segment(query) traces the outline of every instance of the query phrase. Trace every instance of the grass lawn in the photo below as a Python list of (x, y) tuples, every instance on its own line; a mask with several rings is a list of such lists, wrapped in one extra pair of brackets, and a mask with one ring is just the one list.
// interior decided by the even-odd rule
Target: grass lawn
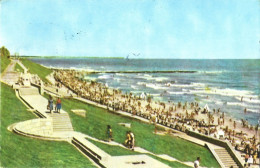
[[(113, 156), (131, 155), (136, 155), (141, 154), (141, 153), (125, 149), (121, 147), (117, 146), (113, 146), (105, 144), (89, 139), (87, 139), (101, 149), (108, 153), (109, 154)], [(190, 167), (175, 161), (170, 161), (148, 154), (150, 156), (157, 160), (166, 164), (172, 167), (183, 167), (181, 168)]]
[[(154, 126), (144, 123), (140, 121), (125, 117), (119, 115), (113, 114), (104, 109), (100, 108), (71, 99), (63, 99), (62, 108), (69, 113), (75, 131), (78, 131), (89, 135), (99, 139), (106, 140), (106, 128), (108, 124), (112, 126), (114, 140), (119, 143), (123, 143), (125, 139), (126, 133), (129, 129), (117, 124), (123, 122), (127, 123), (131, 123), (131, 130), (134, 132), (136, 140), (136, 145), (139, 146), (156, 154), (166, 154), (184, 162), (189, 161), (194, 161), (199, 155), (201, 158), (201, 165), (209, 167), (220, 167), (214, 157), (209, 150), (204, 147), (197, 145), (179, 138), (168, 135), (162, 136), (153, 134)], [(87, 110), (86, 119), (71, 112), (71, 109), (83, 109)]]
[(1, 154), (0, 161), (0, 167), (25, 167), (23, 168), (32, 167), (95, 167), (92, 163), (79, 152), (73, 146), (66, 142), (45, 141), (43, 140), (35, 139), (15, 134), (7, 130), (7, 127), (12, 124), (17, 122), (31, 119), (36, 118), (33, 114), (27, 111), (26, 108), (16, 97), (13, 89), (6, 85), (1, 83), (1, 130), (0, 143), (1, 147), (0, 150)]
[(50, 69), (46, 68), (42, 66), (27, 59), (21, 59), (21, 60), (24, 65), (24, 66), (28, 68), (30, 73), (34, 74), (38, 74), (38, 76), (44, 81), (42, 82), (47, 82), (48, 84), (48, 79), (47, 81), (46, 76), (50, 74), (53, 71)]
[(5, 57), (1, 57), (1, 73), (4, 71), (11, 61), (11, 60)]
[(24, 72), (23, 68), (22, 68), (17, 62), (15, 66), (15, 71), (20, 72)]
[(92, 140), (87, 138), (88, 142), (89, 141), (100, 148), (100, 149), (104, 150), (104, 151), (112, 156), (130, 155), (134, 155), (139, 154), (141, 153), (137, 152), (131, 150), (125, 149), (119, 146), (108, 145), (103, 143)]

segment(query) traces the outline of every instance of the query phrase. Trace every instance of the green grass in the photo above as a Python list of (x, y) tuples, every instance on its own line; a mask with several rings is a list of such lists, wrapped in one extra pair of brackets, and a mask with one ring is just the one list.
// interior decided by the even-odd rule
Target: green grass
[[(62, 108), (69, 113), (73, 126), (75, 130), (89, 135), (96, 138), (104, 140), (106, 139), (106, 128), (108, 124), (112, 126), (114, 140), (119, 143), (124, 143), (126, 133), (129, 129), (117, 124), (123, 122), (127, 123), (131, 123), (131, 129), (134, 133), (136, 138), (136, 145), (139, 146), (156, 154), (166, 154), (184, 162), (189, 161), (194, 161), (199, 156), (202, 158), (201, 163), (202, 166), (213, 167), (220, 167), (214, 157), (209, 150), (203, 147), (182, 139), (168, 135), (162, 136), (153, 134), (154, 126), (129, 118), (113, 114), (104, 109), (100, 108), (71, 99), (63, 99)], [(86, 119), (71, 112), (71, 109), (86, 109)]]
[(15, 71), (20, 72), (24, 72), (24, 70), (17, 62), (15, 66)]
[(152, 155), (149, 154), (149, 156), (153, 157), (154, 159), (158, 160), (163, 163), (166, 164), (171, 167), (176, 168), (191, 168), (188, 166), (183, 164), (176, 161), (170, 161), (160, 158), (156, 156)]
[(10, 64), (11, 60), (3, 56), (1, 58), (1, 74), (6, 68), (6, 67)]
[(7, 130), (7, 127), (12, 124), (18, 122), (35, 118), (33, 114), (27, 111), (26, 108), (16, 97), (13, 89), (6, 85), (1, 82), (1, 131), (0, 142), (1, 148), (0, 167), (25, 167), (23, 168), (32, 167), (95, 167), (92, 163), (79, 152), (73, 146), (66, 142), (45, 141), (43, 140), (35, 139), (15, 134)]
[(130, 155), (134, 155), (139, 154), (141, 153), (137, 152), (131, 150), (125, 149), (119, 146), (108, 145), (103, 143), (99, 142), (89, 139), (86, 139), (98, 147), (103, 150), (107, 153), (112, 156)]
[(47, 81), (46, 76), (50, 74), (53, 71), (50, 69), (46, 68), (42, 66), (27, 59), (21, 59), (21, 60), (24, 65), (24, 66), (28, 68), (30, 73), (35, 74), (36, 74), (44, 81), (42, 82), (47, 82), (48, 84), (48, 79)]
[[(99, 142), (89, 139), (88, 139), (89, 141), (112, 156), (116, 156), (129, 155), (134, 155), (143, 154), (138, 152), (137, 152), (122, 148), (123, 147), (109, 145)], [(190, 167), (175, 161), (170, 161), (157, 157), (153, 155), (147, 154), (151, 157), (155, 159), (172, 167), (180, 167), (184, 168), (185, 167)]]

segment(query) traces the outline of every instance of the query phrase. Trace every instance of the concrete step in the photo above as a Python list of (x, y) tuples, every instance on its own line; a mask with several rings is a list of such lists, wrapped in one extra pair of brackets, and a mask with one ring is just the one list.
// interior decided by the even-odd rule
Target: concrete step
[(67, 124), (63, 124), (53, 125), (53, 127), (71, 127), (73, 126), (69, 123), (65, 123)]
[(67, 124), (53, 124), (53, 127), (62, 127), (66, 126), (67, 127), (72, 125), (69, 123), (65, 123)]
[(50, 115), (52, 117), (53, 123), (53, 131), (56, 132), (71, 131), (73, 131), (73, 127), (72, 126), (71, 121), (68, 114), (66, 113), (54, 113)]
[(222, 161), (225, 163), (236, 163), (232, 160), (224, 160), (226, 161)]
[(68, 129), (64, 130), (53, 130), (53, 132), (69, 132), (74, 130)]
[(74, 136), (72, 140), (72, 144), (73, 144), (86, 155), (89, 157), (94, 161), (101, 167), (106, 167), (100, 163), (103, 163), (100, 161), (107, 161), (111, 156), (93, 144), (84, 138), (79, 136)]
[(230, 166), (237, 167), (238, 167), (238, 166), (234, 160), (225, 148), (220, 148), (222, 149), (215, 149), (216, 154), (217, 154), (221, 161), (224, 165), (224, 166), (229, 168)]
[(70, 123), (70, 120), (64, 120), (66, 121), (59, 120), (61, 121), (53, 121), (53, 123), (59, 124), (66, 123)]
[(29, 88), (22, 88), (20, 89), (20, 93), (22, 96), (25, 95), (39, 95), (40, 94), (38, 88), (31, 87)]
[(67, 124), (71, 123), (70, 120), (65, 120), (67, 121), (54, 121), (52, 122), (56, 124), (60, 124), (69, 123)]

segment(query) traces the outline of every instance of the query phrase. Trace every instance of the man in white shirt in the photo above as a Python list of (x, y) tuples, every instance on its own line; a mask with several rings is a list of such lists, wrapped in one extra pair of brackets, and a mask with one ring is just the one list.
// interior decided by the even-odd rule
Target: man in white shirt
[(197, 159), (194, 163), (194, 168), (199, 168), (200, 158), (201, 157), (197, 157)]

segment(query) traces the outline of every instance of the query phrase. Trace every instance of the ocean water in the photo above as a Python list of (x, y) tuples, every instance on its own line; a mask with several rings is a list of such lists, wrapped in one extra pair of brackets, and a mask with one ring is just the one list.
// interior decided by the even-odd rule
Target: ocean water
[[(101, 72), (82, 77), (87, 80), (95, 80), (99, 82), (106, 83), (111, 87), (123, 90), (125, 92), (131, 92), (136, 95), (139, 95), (143, 92), (152, 96), (154, 100), (161, 101), (186, 102), (197, 101), (201, 106), (208, 105), (211, 110), (220, 108), (221, 111), (237, 119), (246, 119), (253, 125), (257, 124), (260, 117), (260, 60), (203, 60), (181, 59), (112, 59), (90, 58), (68, 58), (64, 59), (60, 58), (54, 59), (36, 58), (31, 60), (48, 67), (57, 68), (75, 69), (93, 71), (97, 71)], [(118, 73), (102, 73), (102, 71), (112, 71)], [(166, 73), (161, 71), (180, 71), (174, 73), (170, 72)], [(131, 71), (135, 73), (122, 73), (126, 71)], [(247, 110), (247, 114), (244, 114), (245, 107)]]

